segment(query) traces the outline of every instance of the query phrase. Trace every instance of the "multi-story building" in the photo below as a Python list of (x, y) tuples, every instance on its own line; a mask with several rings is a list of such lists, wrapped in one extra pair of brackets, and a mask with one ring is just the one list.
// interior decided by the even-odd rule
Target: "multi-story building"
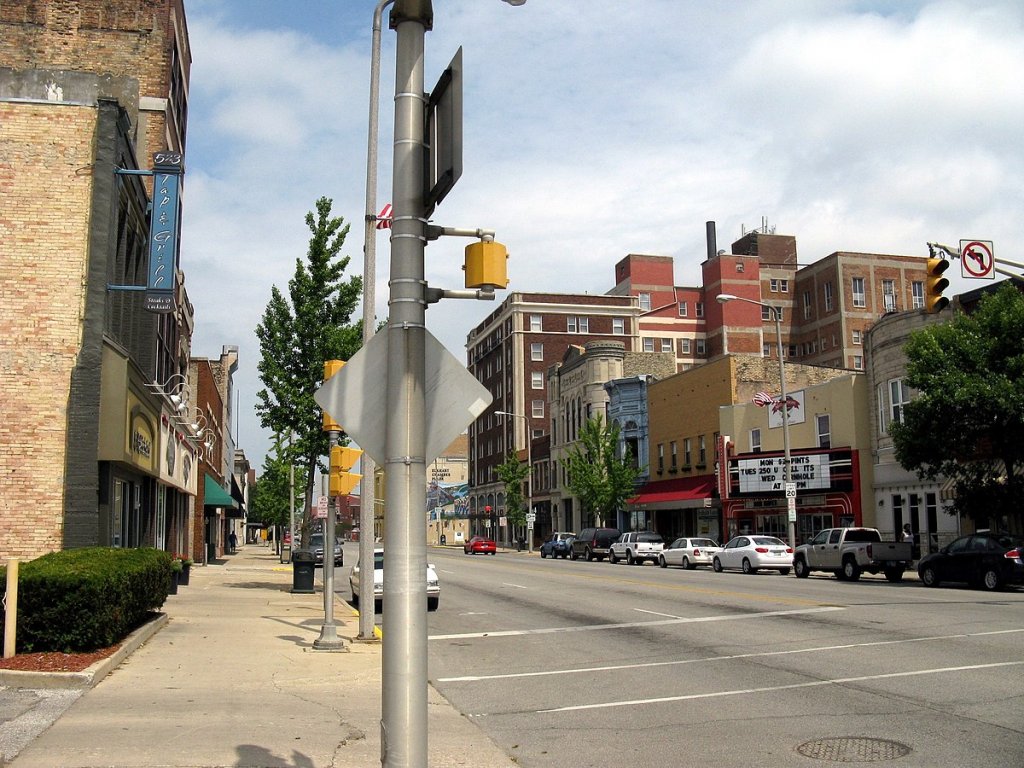
[[(495, 470), (510, 452), (526, 452), (526, 440), (548, 433), (551, 416), (548, 412), (547, 371), (550, 366), (561, 361), (569, 346), (600, 340), (620, 341), (626, 350), (634, 351), (638, 337), (638, 303), (633, 296), (513, 292), (486, 319), (470, 332), (467, 343), (468, 370), (492, 392), (493, 403), (469, 428), (470, 515), (484, 515), (488, 506), (495, 517), (504, 507), (504, 490)], [(516, 414), (512, 417), (497, 415), (497, 411)]]
[(135, 546), (145, 544), (185, 553), (193, 546), (189, 516), (197, 490), (194, 466), (202, 449), (186, 399), (195, 406), (196, 381), (187, 375), (193, 319), (175, 252), (170, 271), (175, 277), (167, 312), (146, 311), (140, 291), (147, 278), (152, 179), (132, 172), (149, 170), (155, 153), (184, 153), (191, 54), (182, 0), (77, 0), (17, 0), (0, 4), (0, 122), (3, 126), (5, 185), (0, 217), (0, 419), (0, 556), (32, 557), (61, 548), (90, 545)]
[(934, 551), (960, 535), (962, 520), (945, 512), (944, 477), (931, 480), (919, 478), (915, 472), (905, 469), (897, 462), (889, 426), (902, 420), (903, 409), (914, 395), (906, 380), (906, 355), (904, 349), (910, 333), (936, 323), (949, 322), (953, 312), (951, 308), (933, 315), (923, 310), (893, 314), (881, 319), (865, 334), (865, 347), (867, 354), (867, 372), (871, 411), (872, 464), (874, 473), (872, 502), (878, 527), (890, 531), (899, 531), (909, 522), (923, 553)]
[[(795, 541), (802, 544), (824, 527), (878, 525), (891, 540), (897, 533), (878, 522), (870, 490), (872, 481), (870, 419), (867, 378), (861, 373), (797, 365), (786, 365), (788, 395), (798, 405), (790, 411), (791, 479), (795, 486)], [(717, 478), (722, 510), (723, 540), (742, 533), (758, 533), (788, 539), (788, 501), (785, 495), (785, 444), (781, 410), (771, 404), (762, 406), (746, 400), (720, 410), (720, 449)]]

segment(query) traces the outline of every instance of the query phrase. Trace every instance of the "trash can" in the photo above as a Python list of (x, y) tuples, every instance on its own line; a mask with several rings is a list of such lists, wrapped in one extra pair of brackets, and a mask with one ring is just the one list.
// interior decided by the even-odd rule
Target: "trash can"
[(445, 534), (441, 534), (440, 539), (440, 544), (443, 546), (447, 545), (446, 544), (446, 536)]
[(517, 545), (517, 550), (521, 552), (525, 550), (525, 539), (519, 538), (516, 543)]
[(311, 551), (297, 550), (292, 554), (293, 576), (293, 583), (291, 593), (314, 594), (315, 554)]

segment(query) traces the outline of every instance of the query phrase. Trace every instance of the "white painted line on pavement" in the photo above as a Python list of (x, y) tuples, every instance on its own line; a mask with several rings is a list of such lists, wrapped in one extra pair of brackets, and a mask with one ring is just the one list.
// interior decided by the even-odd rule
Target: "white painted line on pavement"
[(512, 587), (525, 590), (529, 588), (525, 586), (512, 583), (502, 583), (504, 587), (505, 586)]
[(948, 640), (1016, 633), (1024, 633), (1024, 629), (1011, 629), (973, 633), (936, 636), (886, 641), (874, 641), (861, 643), (814, 647), (799, 649), (738, 654), (725, 656), (714, 656), (680, 660), (566, 669), (548, 670), (529, 672), (438, 678), (438, 682), (473, 682), (520, 678), (612, 671), (704, 663), (832, 651), (860, 648), (926, 642), (943, 642)]
[(676, 615), (663, 613), (641, 609), (634, 609), (635, 611), (647, 614), (665, 617), (675, 619), (679, 619), (683, 618)]
[(570, 706), (536, 711), (535, 714), (575, 711), (684, 701), (808, 688), (905, 677), (979, 670), (1024, 665), (1024, 661), (1012, 661), (990, 664), (940, 668), (816, 681), (777, 686), (753, 688), (638, 700), (621, 701), (596, 704)]
[(534, 629), (495, 631), (428, 636), (428, 640), (440, 640), (507, 637), (561, 633), (607, 630), (660, 626), (689, 623), (699, 623), (794, 615), (801, 615), (846, 610), (834, 605), (814, 608), (785, 610), (734, 615), (668, 619), (659, 621), (637, 622)]

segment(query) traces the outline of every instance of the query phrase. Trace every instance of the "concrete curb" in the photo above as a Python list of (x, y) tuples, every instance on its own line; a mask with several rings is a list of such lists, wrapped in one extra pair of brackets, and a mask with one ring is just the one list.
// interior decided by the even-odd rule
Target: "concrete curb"
[(169, 617), (164, 613), (159, 613), (156, 617), (148, 621), (132, 633), (112, 655), (96, 662), (81, 672), (36, 672), (13, 670), (0, 670), (0, 687), (35, 689), (88, 689), (96, 686), (101, 680), (168, 623)]

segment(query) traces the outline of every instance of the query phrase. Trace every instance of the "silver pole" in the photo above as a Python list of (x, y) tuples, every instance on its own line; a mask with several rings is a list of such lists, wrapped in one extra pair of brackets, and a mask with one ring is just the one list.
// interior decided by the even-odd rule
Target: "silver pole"
[[(784, 466), (785, 489), (791, 483), (790, 438), (789, 434), (788, 399), (785, 372), (785, 366), (781, 332), (782, 312), (780, 307), (772, 306), (776, 327), (777, 344), (779, 359), (780, 395), (782, 402), (782, 410), (785, 468)], [(795, 534), (796, 525), (795, 520), (789, 520), (788, 527), (789, 544), (791, 548), (796, 549)], [(787, 496), (787, 518), (789, 500)]]
[(431, 0), (397, 0), (389, 22), (397, 32), (393, 186), (393, 213), (388, 331), (386, 463), (386, 495), (390, 512), (385, 531), (383, 681), (381, 745), (383, 765), (392, 768), (428, 768), (427, 700), (426, 522), (421, 505), (426, 484), (424, 387), (425, 375), (425, 307), (424, 252), (426, 233), (424, 214), (424, 41), (432, 16)]
[[(375, 302), (377, 180), (379, 122), (378, 117), (382, 13), (395, 0), (382, 0), (375, 9), (373, 20), (366, 186), (364, 233), (363, 314), (363, 345), (368, 344), (375, 332), (376, 321)], [(359, 546), (359, 563), (372, 563), (375, 538), (374, 523), (375, 501), (375, 461), (365, 452), (361, 458), (362, 475), (359, 523), (360, 529)], [(374, 628), (374, 611), (360, 610), (358, 639), (362, 641), (375, 641)]]
[[(343, 651), (348, 650), (344, 641), (337, 633), (337, 628), (334, 618), (334, 560), (333, 555), (336, 529), (335, 525), (337, 510), (337, 497), (331, 497), (329, 501), (328, 515), (324, 522), (323, 533), (324, 620), (320, 635), (313, 643), (314, 650)], [(338, 444), (340, 435), (339, 431), (331, 430), (329, 434), (329, 458), (333, 448)], [(328, 482), (328, 492), (330, 487)]]

